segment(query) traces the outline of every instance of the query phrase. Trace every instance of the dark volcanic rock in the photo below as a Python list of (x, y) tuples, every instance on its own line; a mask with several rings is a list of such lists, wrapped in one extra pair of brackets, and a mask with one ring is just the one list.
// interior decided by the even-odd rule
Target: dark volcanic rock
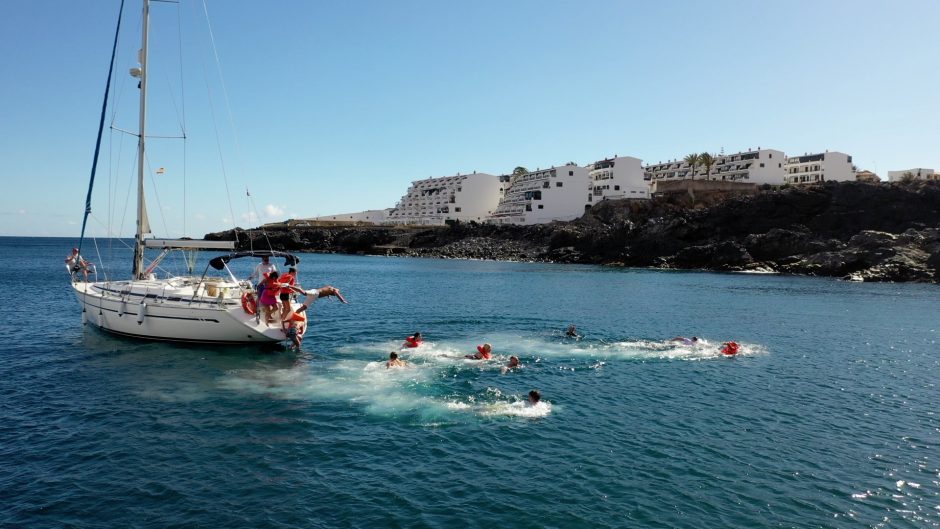
[(756, 194), (689, 204), (688, 197), (641, 200), (601, 201), (575, 221), (533, 226), (514, 226), (462, 223), (444, 227), (282, 226), (266, 227), (265, 232), (237, 230), (205, 236), (210, 239), (239, 239), (239, 248), (273, 248), (295, 251), (336, 252), (454, 258), (542, 261), (724, 270), (773, 270), (788, 273), (832, 276), (865, 281), (940, 281), (940, 182), (920, 182), (901, 184), (833, 183), (760, 192)]

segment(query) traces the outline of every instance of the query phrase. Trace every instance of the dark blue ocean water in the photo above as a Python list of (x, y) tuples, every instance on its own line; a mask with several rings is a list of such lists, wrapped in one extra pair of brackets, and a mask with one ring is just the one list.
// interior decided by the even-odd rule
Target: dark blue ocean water
[[(46, 527), (934, 527), (940, 524), (940, 390), (940, 287), (923, 285), (850, 283), (814, 278), (652, 271), (579, 266), (318, 255), (304, 255), (299, 278), (305, 287), (331, 283), (341, 287), (351, 304), (319, 303), (302, 351), (180, 346), (125, 340), (84, 328), (62, 264), (72, 240), (0, 238), (0, 527)], [(386, 371), (383, 359), (416, 329), (432, 343), (406, 355), (411, 368)], [(496, 360), (482, 363), (457, 359), (485, 341), (493, 344)], [(733, 359), (717, 354), (717, 343), (729, 338), (744, 343), (744, 353)], [(661, 342), (678, 334), (702, 336), (711, 344), (689, 348)], [(129, 268), (127, 251), (98, 256), (88, 247), (85, 256)], [(521, 398), (538, 387), (547, 403), (534, 409), (522, 406)], [(524, 368), (503, 375), (499, 369), (511, 353), (521, 357)], [(577, 324), (585, 339), (567, 342), (559, 333), (569, 323)]]

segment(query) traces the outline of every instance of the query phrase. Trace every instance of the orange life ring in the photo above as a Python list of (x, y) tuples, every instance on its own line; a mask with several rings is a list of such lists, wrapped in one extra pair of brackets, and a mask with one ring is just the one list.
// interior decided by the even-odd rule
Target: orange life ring
[(241, 301), (242, 307), (245, 312), (250, 315), (255, 315), (257, 311), (257, 305), (254, 297), (251, 292), (245, 292), (241, 297)]

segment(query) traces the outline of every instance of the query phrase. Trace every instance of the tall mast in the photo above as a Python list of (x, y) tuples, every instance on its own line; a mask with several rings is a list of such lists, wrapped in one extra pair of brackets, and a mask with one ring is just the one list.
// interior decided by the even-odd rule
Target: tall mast
[(135, 244), (134, 262), (132, 272), (134, 279), (142, 279), (144, 270), (143, 264), (144, 256), (144, 234), (150, 231), (144, 194), (145, 156), (145, 135), (147, 82), (149, 77), (148, 58), (149, 6), (149, 0), (143, 0), (142, 29), (142, 45), (139, 55), (140, 68), (139, 83), (140, 98), (139, 133), (138, 154), (137, 225)]

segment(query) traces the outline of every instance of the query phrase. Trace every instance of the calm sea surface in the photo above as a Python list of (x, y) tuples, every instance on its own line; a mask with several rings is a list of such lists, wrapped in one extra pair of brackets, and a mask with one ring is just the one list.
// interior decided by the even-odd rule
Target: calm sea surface
[[(307, 288), (328, 283), (341, 287), (351, 304), (319, 303), (302, 351), (179, 346), (119, 339), (82, 326), (79, 305), (70, 292), (63, 261), (74, 240), (0, 237), (0, 527), (689, 527), (936, 527), (940, 522), (940, 286), (857, 283), (810, 278), (652, 271), (581, 266), (317, 255), (304, 255), (299, 278)], [(405, 356), (411, 368), (386, 371), (383, 360), (417, 329), (431, 343)], [(129, 269), (129, 252), (85, 247), (86, 258), (114, 265), (122, 278)], [(484, 363), (459, 359), (485, 341), (493, 344), (495, 359)], [(711, 345), (684, 347), (662, 342), (678, 334), (703, 336)], [(722, 358), (715, 345), (730, 338), (743, 343), (742, 355)], [(540, 389), (546, 404), (525, 408), (521, 399), (532, 388)], [(511, 353), (521, 357), (523, 368), (503, 375), (499, 370)], [(580, 341), (565, 340), (560, 333), (571, 322), (586, 336)], [(237, 270), (245, 276), (255, 263), (243, 262)]]

